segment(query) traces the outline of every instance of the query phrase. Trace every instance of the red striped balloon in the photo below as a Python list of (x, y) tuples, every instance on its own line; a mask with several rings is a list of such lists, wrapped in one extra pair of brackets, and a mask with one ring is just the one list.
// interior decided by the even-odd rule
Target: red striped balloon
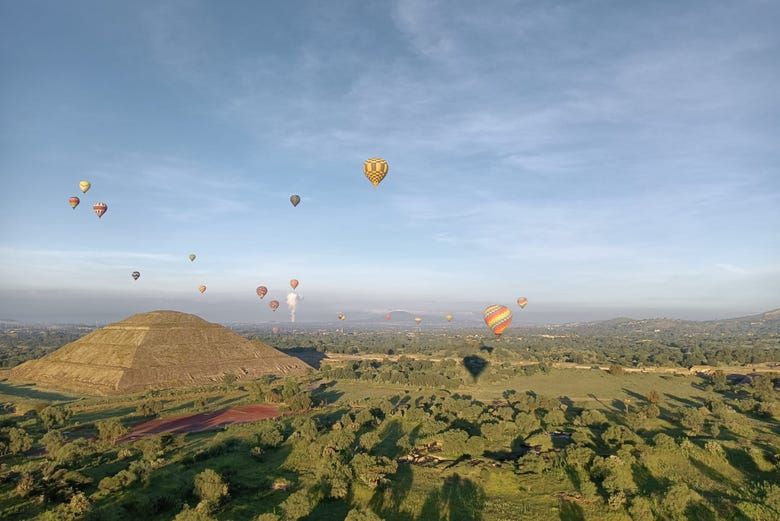
[(503, 332), (511, 325), (512, 319), (512, 313), (506, 306), (500, 305), (490, 305), (484, 311), (484, 320), (487, 326), (492, 330), (496, 337), (500, 337)]
[(80, 199), (79, 198), (74, 196), (69, 198), (69, 203), (74, 210), (80, 203)]
[(93, 209), (97, 216), (100, 218), (105, 214), (108, 208), (107, 204), (102, 202), (98, 202), (93, 205)]

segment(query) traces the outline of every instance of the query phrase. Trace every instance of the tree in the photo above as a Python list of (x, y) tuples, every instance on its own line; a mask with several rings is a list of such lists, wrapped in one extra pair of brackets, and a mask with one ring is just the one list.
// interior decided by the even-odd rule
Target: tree
[(556, 408), (551, 410), (544, 416), (543, 420), (544, 426), (548, 431), (556, 429), (561, 427), (566, 421), (564, 413), (559, 409)]
[(95, 422), (99, 433), (99, 438), (103, 443), (114, 444), (121, 438), (126, 435), (129, 431), (118, 419), (112, 417), (112, 419)]
[(382, 521), (384, 520), (372, 511), (367, 509), (357, 508), (350, 510), (344, 521)]
[(665, 495), (662, 501), (663, 508), (670, 513), (673, 519), (685, 519), (684, 514), (686, 509), (691, 502), (698, 499), (698, 495), (693, 491), (684, 483), (677, 483), (672, 485)]
[(23, 473), (20, 478), (14, 490), (15, 494), (20, 497), (27, 497), (33, 493), (36, 487), (34, 477), (29, 473)]
[(25, 430), (21, 428), (13, 427), (8, 430), (8, 436), (7, 449), (10, 454), (19, 454), (27, 451), (31, 449), (33, 444), (33, 440)]
[(356, 477), (372, 489), (375, 489), (388, 482), (387, 476), (395, 473), (398, 467), (397, 462), (388, 458), (383, 456), (377, 457), (362, 453), (358, 453), (351, 461), (351, 465)]
[(291, 411), (305, 411), (311, 408), (313, 404), (311, 397), (309, 392), (301, 392), (285, 400)]
[(621, 375), (625, 372), (622, 366), (618, 365), (611, 365), (608, 370), (609, 374), (614, 375), (616, 376)]
[(183, 509), (178, 513), (174, 519), (174, 521), (216, 521), (216, 518), (205, 512), (196, 509), (192, 509), (189, 505), (185, 505)]
[(688, 431), (692, 435), (698, 435), (703, 431), (705, 420), (701, 412), (695, 408), (685, 408), (680, 415), (680, 425)]
[(50, 457), (53, 457), (57, 450), (59, 450), (64, 444), (65, 446), (66, 441), (61, 432), (57, 430), (50, 430), (41, 438), (41, 442)]
[(661, 400), (660, 396), (658, 392), (654, 390), (651, 390), (647, 395), (647, 401), (651, 404), (657, 405), (660, 401)]
[(581, 412), (579, 417), (579, 421), (582, 425), (591, 426), (599, 426), (608, 423), (606, 416), (600, 411), (596, 409), (586, 409)]
[(39, 416), (47, 430), (64, 426), (68, 419), (72, 416), (72, 412), (68, 407), (62, 406), (48, 406), (39, 413)]
[(260, 515), (254, 517), (252, 521), (281, 521), (281, 519), (277, 514), (273, 513), (264, 513), (262, 514), (258, 514)]
[(256, 438), (256, 443), (262, 447), (271, 448), (278, 447), (285, 440), (280, 426), (274, 421), (267, 420), (258, 423), (254, 433)]
[(136, 411), (139, 416), (156, 416), (162, 411), (163, 407), (163, 403), (158, 400), (146, 400), (137, 407)]
[(284, 501), (280, 505), (283, 512), (285, 521), (297, 521), (306, 516), (312, 511), (319, 499), (307, 490), (303, 489), (297, 491), (292, 494)]
[(633, 521), (652, 521), (656, 519), (651, 508), (651, 501), (644, 497), (638, 496), (632, 499), (628, 510)]
[(237, 376), (232, 373), (225, 373), (222, 378), (222, 382), (226, 391), (228, 391), (232, 389), (237, 380)]
[(206, 469), (194, 477), (194, 486), (196, 495), (202, 500), (213, 505), (218, 505), (222, 500), (228, 496), (228, 485), (224, 482), (222, 478), (218, 473), (211, 469)]

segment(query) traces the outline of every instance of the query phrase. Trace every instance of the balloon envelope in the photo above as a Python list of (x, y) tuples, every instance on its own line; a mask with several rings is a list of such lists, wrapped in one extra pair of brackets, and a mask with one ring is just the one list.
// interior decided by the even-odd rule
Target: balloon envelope
[(204, 293), (206, 291), (207, 287), (204, 285), (200, 285), (198, 288), (198, 290), (201, 292), (199, 293)]
[(389, 166), (386, 160), (379, 158), (369, 158), (364, 163), (364, 174), (373, 185), (375, 187), (377, 187), (387, 174), (389, 170)]
[(525, 308), (526, 307), (528, 303), (528, 299), (524, 297), (520, 297), (517, 299), (517, 303), (521, 308)]
[(273, 300), (269, 303), (269, 307), (274, 311), (276, 311), (278, 308), (280, 304), (279, 305), (279, 301), (275, 300)]
[(192, 253), (191, 252), (188, 257), (191, 262), (195, 260), (196, 259), (196, 255)]
[(257, 295), (262, 299), (267, 293), (268, 291), (267, 287), (263, 286), (257, 286), (256, 291)]
[(90, 181), (83, 180), (79, 182), (79, 187), (82, 192), (85, 193), (90, 189), (91, 185)]
[(138, 277), (139, 279), (141, 275), (139, 271), (133, 271), (131, 275), (134, 280), (138, 280)]
[(500, 337), (503, 332), (511, 325), (512, 319), (512, 313), (506, 306), (500, 305), (490, 305), (483, 312), (485, 324), (492, 330), (496, 337)]
[(293, 206), (295, 207), (299, 204), (301, 200), (300, 196), (296, 195), (291, 195), (290, 200)]
[(338, 315), (338, 319), (342, 321), (346, 319), (346, 317), (344, 313), (339, 313)]
[(290, 281), (290, 285), (294, 291), (298, 286), (300, 282), (296, 279), (291, 279)]
[(106, 212), (108, 208), (107, 204), (102, 202), (98, 202), (93, 205), (93, 210), (98, 217), (101, 218)]
[(70, 206), (74, 209), (80, 204), (80, 200), (79, 198), (74, 196), (69, 198), (69, 202)]
[(392, 316), (391, 313), (387, 313), (385, 316), (385, 320), (391, 320)]
[(422, 318), (421, 317), (417, 317), (414, 319), (416, 323), (417, 324), (419, 325), (422, 321)]
[(453, 319), (453, 315), (449, 314), (448, 313), (445, 317), (448, 322), (451, 322)]
[(278, 327), (273, 327), (272, 329), (272, 333), (274, 334), (278, 334), (280, 330), (279, 329)]

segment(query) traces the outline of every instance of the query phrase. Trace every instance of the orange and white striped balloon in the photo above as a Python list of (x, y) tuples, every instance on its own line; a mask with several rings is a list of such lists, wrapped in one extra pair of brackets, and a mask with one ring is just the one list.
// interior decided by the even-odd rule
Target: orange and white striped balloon
[(506, 306), (500, 305), (490, 305), (484, 311), (484, 320), (487, 325), (497, 337), (500, 337), (505, 330), (511, 325), (512, 319), (512, 313)]

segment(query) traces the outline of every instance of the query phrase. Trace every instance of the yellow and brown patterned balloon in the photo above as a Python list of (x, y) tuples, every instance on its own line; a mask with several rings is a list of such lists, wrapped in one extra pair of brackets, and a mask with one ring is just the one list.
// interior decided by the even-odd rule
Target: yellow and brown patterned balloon
[(415, 317), (414, 322), (419, 326), (423, 319), (420, 317)]
[(85, 193), (90, 189), (91, 185), (90, 181), (83, 180), (79, 182), (79, 187), (82, 192)]
[(338, 314), (338, 318), (341, 322), (342, 321), (346, 320), (346, 316), (343, 312)]
[(199, 292), (202, 294), (206, 291), (207, 287), (204, 285), (200, 285), (198, 288)]
[(511, 325), (512, 319), (512, 313), (506, 306), (500, 305), (490, 305), (483, 311), (485, 323), (497, 337), (500, 337), (505, 330)]
[(379, 158), (369, 158), (364, 163), (364, 174), (373, 185), (375, 187), (377, 187), (385, 177), (389, 170), (389, 166), (386, 160)]
[(445, 314), (445, 319), (449, 322), (451, 322), (453, 319), (453, 315), (451, 314), (447, 314), (446, 316)]
[(525, 297), (519, 297), (517, 300), (517, 302), (518, 306), (522, 309), (526, 307), (528, 303), (528, 299)]

